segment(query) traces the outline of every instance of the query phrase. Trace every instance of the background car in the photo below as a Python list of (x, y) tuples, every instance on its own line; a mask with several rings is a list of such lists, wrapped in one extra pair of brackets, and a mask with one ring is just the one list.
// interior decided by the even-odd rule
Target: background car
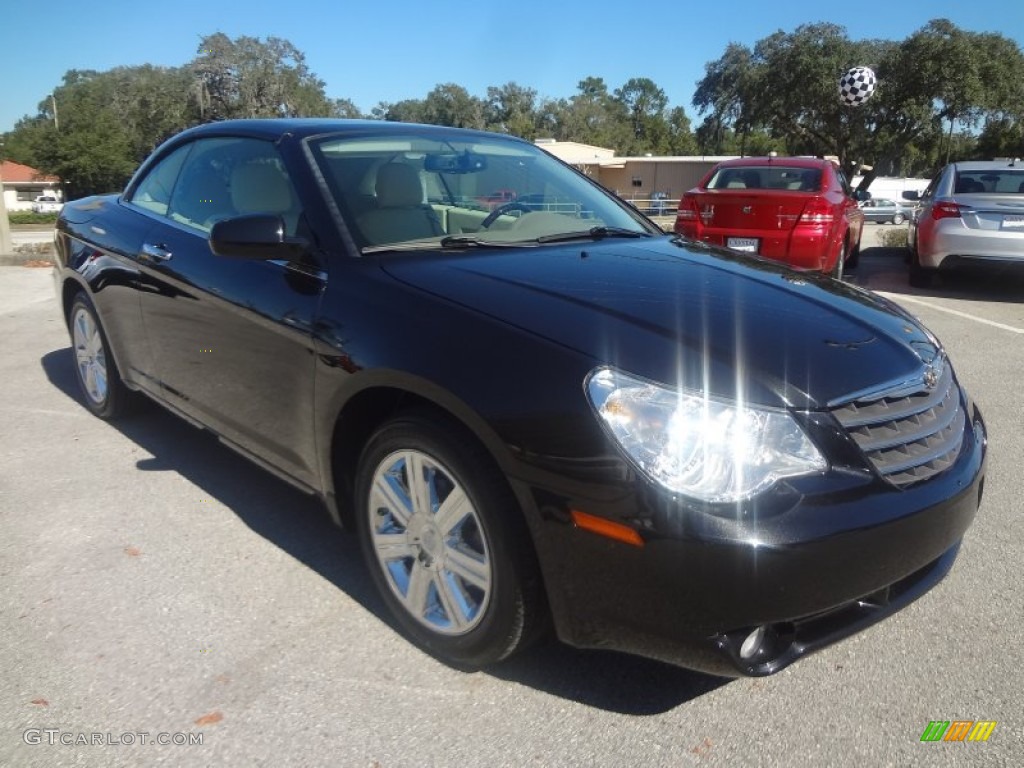
[(901, 224), (912, 217), (914, 206), (909, 203), (905, 204), (893, 200), (880, 198), (874, 198), (858, 203), (867, 222)]
[[(189, 129), (156, 149), (123, 191), (66, 205), (55, 230), (55, 279), (83, 404), (100, 419), (118, 418), (144, 394), (291, 484), (320, 498), (335, 521), (354, 531), (381, 601), (409, 640), (450, 664), (474, 668), (501, 660), (553, 628), (567, 644), (631, 652), (725, 676), (769, 674), (902, 608), (945, 577), (982, 499), (986, 449), (985, 424), (938, 342), (919, 322), (887, 300), (824, 276), (794, 273), (779, 263), (667, 235), (633, 208), (530, 142), (494, 133), (386, 121), (224, 120)], [(516, 198), (489, 212), (475, 202), (491, 190), (515, 190)], [(281, 510), (281, 525), (304, 523)]]
[(947, 271), (963, 263), (1003, 262), (1024, 264), (1024, 166), (1017, 160), (1007, 161), (969, 161), (952, 163), (943, 168), (918, 198), (913, 192), (904, 193), (904, 197), (919, 200), (920, 208), (910, 224), (909, 242), (911, 252), (909, 280), (913, 286), (928, 287), (939, 270)]
[(695, 188), (685, 193), (679, 204), (674, 230), (684, 237), (759, 255), (782, 262), (798, 269), (820, 271), (841, 279), (845, 269), (855, 267), (858, 260), (864, 215), (858, 207), (848, 181), (840, 168), (829, 160), (801, 157), (770, 157), (734, 159), (717, 164)]
[(35, 213), (58, 213), (63, 209), (63, 204), (56, 196), (37, 196), (32, 203), (32, 211)]

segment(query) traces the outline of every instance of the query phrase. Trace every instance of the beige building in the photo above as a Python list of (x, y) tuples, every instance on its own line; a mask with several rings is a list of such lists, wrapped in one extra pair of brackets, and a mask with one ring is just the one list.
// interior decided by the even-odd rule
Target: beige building
[(672, 209), (683, 193), (695, 186), (715, 164), (733, 156), (662, 156), (616, 157), (614, 150), (573, 142), (560, 142), (553, 139), (537, 139), (535, 144), (567, 163), (574, 165), (607, 189), (624, 199), (639, 202), (638, 207), (653, 207), (643, 204), (660, 194)]

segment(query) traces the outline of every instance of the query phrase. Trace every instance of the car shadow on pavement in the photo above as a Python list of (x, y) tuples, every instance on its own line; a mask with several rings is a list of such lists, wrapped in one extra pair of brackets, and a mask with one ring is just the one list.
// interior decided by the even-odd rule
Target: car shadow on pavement
[(863, 249), (857, 269), (849, 274), (850, 281), (857, 285), (876, 291), (902, 294), (912, 296), (959, 299), (1004, 303), (1024, 303), (1024, 262), (1017, 264), (990, 263), (963, 265), (954, 270), (938, 274), (929, 288), (910, 287), (909, 279), (908, 249), (875, 247)]
[[(254, 531), (329, 581), (398, 633), (365, 568), (356, 537), (333, 526), (321, 502), (283, 482), (221, 444), (211, 433), (202, 431), (148, 401), (137, 415), (110, 424), (152, 457), (139, 460), (135, 467), (141, 471), (173, 471), (227, 507)], [(726, 678), (713, 677), (658, 662), (611, 651), (585, 651), (568, 647), (552, 639), (514, 658), (484, 670), (487, 674), (593, 707), (625, 714), (647, 715), (660, 714), (729, 682)], [(51, 384), (83, 409), (73, 367), (70, 347), (44, 354), (40, 365)]]

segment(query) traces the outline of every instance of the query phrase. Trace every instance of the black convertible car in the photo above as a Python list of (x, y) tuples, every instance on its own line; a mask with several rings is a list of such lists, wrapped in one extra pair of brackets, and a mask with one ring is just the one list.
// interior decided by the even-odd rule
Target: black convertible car
[[(936, 584), (949, 570), (983, 495), (986, 443), (984, 423), (937, 340), (899, 306), (854, 286), (664, 234), (643, 216), (535, 145), (497, 134), (384, 122), (269, 120), (212, 123), (181, 133), (154, 152), (121, 193), (68, 203), (60, 216), (55, 277), (85, 404), (100, 418), (115, 418), (145, 394), (296, 486), (321, 497), (336, 521), (355, 530), (380, 593), (408, 637), (438, 657), (466, 667), (491, 663), (526, 645), (551, 625), (571, 645), (620, 649), (723, 675), (764, 675), (895, 612)], [(507, 204), (481, 204), (493, 190), (511, 190)]]

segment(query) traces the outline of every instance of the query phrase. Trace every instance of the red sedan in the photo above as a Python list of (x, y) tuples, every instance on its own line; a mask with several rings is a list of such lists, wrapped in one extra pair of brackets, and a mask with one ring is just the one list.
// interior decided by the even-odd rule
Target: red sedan
[(841, 278), (846, 267), (855, 267), (859, 252), (864, 215), (842, 170), (830, 160), (805, 157), (749, 157), (720, 162), (696, 187), (684, 194), (678, 209), (674, 231), (688, 238), (756, 254), (785, 263), (797, 269), (820, 271)]

